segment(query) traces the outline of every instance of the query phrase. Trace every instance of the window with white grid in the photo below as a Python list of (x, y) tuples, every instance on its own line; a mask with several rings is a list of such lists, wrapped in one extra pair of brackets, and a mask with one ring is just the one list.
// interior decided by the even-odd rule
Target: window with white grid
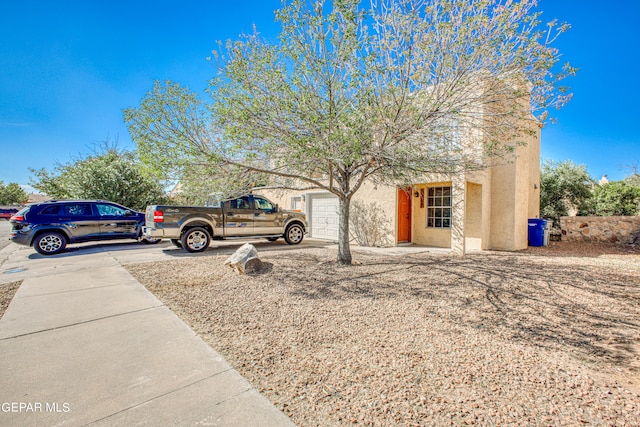
[(451, 228), (451, 187), (428, 187), (427, 204), (427, 228)]

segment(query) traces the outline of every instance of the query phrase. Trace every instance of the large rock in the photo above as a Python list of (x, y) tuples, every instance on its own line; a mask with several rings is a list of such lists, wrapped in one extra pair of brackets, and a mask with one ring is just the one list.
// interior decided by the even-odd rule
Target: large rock
[(247, 272), (259, 271), (263, 266), (263, 262), (259, 259), (257, 250), (251, 243), (247, 243), (242, 246), (223, 263), (236, 270), (237, 274), (244, 274)]

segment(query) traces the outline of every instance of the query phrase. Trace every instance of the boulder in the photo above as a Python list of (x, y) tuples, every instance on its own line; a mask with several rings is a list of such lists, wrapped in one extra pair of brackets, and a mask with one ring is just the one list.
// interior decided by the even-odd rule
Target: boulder
[(259, 271), (264, 266), (258, 255), (257, 249), (251, 243), (247, 243), (242, 246), (223, 263), (236, 270), (237, 274), (244, 274), (247, 272), (252, 272)]

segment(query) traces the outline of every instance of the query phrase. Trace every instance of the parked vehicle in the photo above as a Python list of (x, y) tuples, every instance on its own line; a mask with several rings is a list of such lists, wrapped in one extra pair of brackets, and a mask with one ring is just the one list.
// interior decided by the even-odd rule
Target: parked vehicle
[(15, 208), (0, 208), (0, 219), (4, 219), (9, 220), (11, 216), (19, 211), (19, 209)]
[(148, 239), (142, 236), (142, 228), (144, 224), (144, 214), (112, 202), (100, 200), (79, 200), (77, 201), (50, 201), (29, 205), (13, 215), (10, 219), (12, 226), (9, 239), (16, 243), (34, 247), (36, 251), (44, 255), (52, 255), (62, 252), (68, 244), (81, 242), (120, 239), (136, 239), (145, 243), (159, 243), (159, 239)]
[(302, 213), (284, 210), (264, 197), (256, 195), (250, 195), (224, 201), (212, 207), (180, 206), (166, 206), (156, 205), (148, 206), (146, 210), (146, 223), (142, 233), (149, 238), (170, 239), (173, 244), (183, 248), (189, 252), (201, 252), (208, 248), (212, 239), (251, 238), (259, 237), (274, 241), (283, 237), (288, 244), (299, 244), (308, 230), (306, 216)]

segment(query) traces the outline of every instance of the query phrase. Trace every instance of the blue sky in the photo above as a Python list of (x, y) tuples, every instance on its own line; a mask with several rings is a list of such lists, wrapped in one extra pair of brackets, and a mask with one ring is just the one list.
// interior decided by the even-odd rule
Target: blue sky
[[(100, 141), (117, 139), (121, 148), (134, 148), (121, 114), (124, 108), (136, 106), (155, 80), (174, 80), (202, 92), (213, 75), (212, 65), (206, 60), (218, 40), (235, 39), (242, 32), (251, 32), (254, 24), (263, 35), (273, 38), (279, 29), (274, 25), (273, 10), (280, 6), (280, 0), (246, 0), (239, 2), (216, 0), (184, 0), (180, 2), (161, 0), (39, 0), (2, 1), (0, 6), (0, 181), (27, 184), (31, 176), (28, 168), (52, 170), (56, 162), (65, 163), (88, 153)], [(640, 97), (640, 80), (636, 77), (640, 59), (640, 28), (635, 21), (640, 14), (640, 2), (633, 0), (614, 0), (606, 3), (595, 0), (540, 0), (539, 7), (546, 21), (554, 18), (571, 23), (573, 28), (559, 39), (557, 44), (567, 61), (580, 68), (578, 75), (567, 82), (572, 88), (574, 99), (562, 110), (554, 113), (559, 123), (542, 129), (542, 157), (585, 164), (596, 179), (606, 173), (610, 179), (621, 179), (629, 173), (623, 166), (640, 163), (640, 138), (636, 129), (637, 101)]]

